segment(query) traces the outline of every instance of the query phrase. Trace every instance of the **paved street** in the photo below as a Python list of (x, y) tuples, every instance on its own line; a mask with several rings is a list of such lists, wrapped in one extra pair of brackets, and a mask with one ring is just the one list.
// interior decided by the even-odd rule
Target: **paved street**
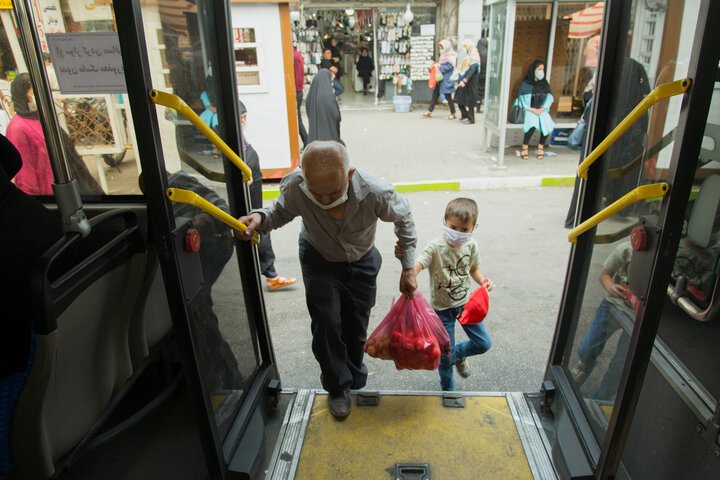
[[(489, 315), (485, 321), (494, 345), (487, 354), (469, 359), (473, 374), (467, 379), (456, 378), (457, 389), (468, 391), (537, 391), (541, 382), (556, 319), (569, 250), (563, 223), (571, 192), (569, 188), (537, 188), (533, 189), (455, 192), (421, 192), (406, 194), (413, 208), (421, 245), (441, 234), (441, 221), (446, 203), (460, 193), (477, 200), (481, 211), (476, 239), (482, 250), (481, 270), (498, 285), (491, 294)], [(300, 221), (296, 221), (272, 234), (279, 274), (298, 278), (298, 285), (290, 289), (265, 293), (272, 336), (284, 387), (320, 388), (319, 369), (311, 353), (310, 319), (305, 306), (297, 249)], [(393, 298), (398, 296), (400, 265), (391, 252), (395, 242), (391, 224), (380, 224), (376, 244), (384, 259), (378, 282), (378, 299), (370, 320), (371, 330), (377, 326), (389, 309)], [(392, 362), (365, 357), (370, 373), (367, 389), (402, 390), (440, 390), (436, 371), (396, 371)], [(428, 273), (422, 272), (419, 278), (420, 291), (429, 298)], [(462, 332), (455, 340), (466, 338)]]
[[(480, 208), (479, 227), (475, 236), (481, 247), (481, 270), (498, 285), (491, 294), (490, 312), (485, 322), (494, 343), (489, 353), (469, 360), (472, 371), (470, 378), (456, 380), (457, 389), (467, 391), (538, 391), (541, 382), (555, 325), (570, 248), (563, 225), (573, 189), (566, 187), (512, 188), (453, 191), (422, 191), (405, 194), (411, 204), (419, 235), (419, 246), (440, 235), (445, 205), (452, 197), (467, 196), (476, 200)], [(495, 178), (509, 185), (524, 185), (524, 179), (545, 176), (572, 176), (577, 164), (577, 154), (562, 146), (549, 148), (559, 154), (540, 161), (534, 158), (524, 161), (514, 156), (514, 149), (508, 149), (505, 169), (495, 169), (492, 157), (497, 153), (481, 151), (481, 115), (476, 125), (467, 126), (457, 122), (444, 120), (445, 112), (439, 108), (432, 120), (420, 117), (421, 109), (402, 114), (386, 110), (343, 110), (342, 137), (347, 143), (353, 165), (362, 168), (391, 183), (419, 183), (468, 178), (482, 179)], [(284, 388), (320, 388), (319, 369), (311, 350), (310, 320), (306, 307), (297, 251), (300, 220), (296, 220), (271, 235), (279, 274), (298, 278), (298, 284), (290, 289), (271, 292), (264, 290), (271, 333)], [(236, 270), (227, 267), (214, 289), (222, 330), (239, 358), (249, 359), (252, 350), (246, 342), (247, 334), (237, 327), (243, 324), (237, 302), (240, 294)], [(376, 244), (383, 257), (383, 265), (378, 280), (378, 297), (370, 322), (370, 332), (378, 325), (399, 293), (400, 263), (392, 256), (395, 240), (392, 224), (380, 224)], [(392, 362), (365, 357), (370, 373), (367, 389), (430, 391), (440, 390), (436, 371), (397, 371)], [(429, 298), (429, 282), (426, 271), (419, 276), (420, 291)], [(458, 328), (455, 341), (467, 338)]]

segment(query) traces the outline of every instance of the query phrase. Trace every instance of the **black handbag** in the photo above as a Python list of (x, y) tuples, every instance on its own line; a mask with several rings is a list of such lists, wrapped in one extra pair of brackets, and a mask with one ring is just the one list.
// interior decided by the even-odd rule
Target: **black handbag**
[(510, 108), (508, 117), (508, 121), (513, 124), (520, 124), (524, 123), (524, 109), (518, 105), (516, 100)]

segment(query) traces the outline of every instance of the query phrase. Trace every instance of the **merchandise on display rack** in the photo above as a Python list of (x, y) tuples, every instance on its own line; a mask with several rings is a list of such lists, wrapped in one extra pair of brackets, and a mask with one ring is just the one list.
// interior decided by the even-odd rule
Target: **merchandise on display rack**
[(412, 81), (429, 80), (429, 68), (434, 62), (434, 36), (413, 36), (411, 40), (410, 68), (411, 74)]
[[(338, 46), (341, 50), (342, 55), (352, 59), (360, 47), (368, 47), (372, 52), (372, 10), (356, 10), (349, 16), (344, 9), (332, 10), (317, 10), (305, 8), (303, 14), (299, 14), (298, 20), (293, 22), (292, 31), (293, 44), (303, 56), (305, 73), (304, 77), (305, 87), (307, 89), (320, 68), (323, 50), (327, 41), (332, 37), (338, 39)], [(342, 67), (346, 73), (352, 70), (351, 65), (344, 61)]]
[(318, 71), (322, 58), (322, 51), (327, 40), (332, 37), (338, 40), (337, 45), (342, 54), (341, 64), (344, 74), (342, 81), (348, 89), (346, 78), (355, 85), (355, 90), (359, 92), (363, 85), (356, 78), (355, 62), (362, 48), (367, 47), (375, 63), (374, 81), (370, 87), (371, 93), (377, 85), (380, 97), (384, 96), (386, 81), (388, 90), (393, 90), (395, 94), (409, 94), (413, 89), (413, 81), (428, 80), (428, 69), (434, 59), (435, 36), (426, 32), (435, 32), (435, 5), (425, 4), (412, 7), (412, 15), (408, 15), (406, 3), (395, 7), (364, 8), (358, 9), (332, 8), (311, 8), (303, 5), (294, 17), (292, 34), (294, 45), (303, 56), (305, 65), (305, 88), (307, 89)]

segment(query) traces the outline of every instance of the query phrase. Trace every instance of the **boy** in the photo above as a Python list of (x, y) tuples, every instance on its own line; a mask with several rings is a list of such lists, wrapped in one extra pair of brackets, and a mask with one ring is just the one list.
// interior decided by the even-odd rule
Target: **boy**
[[(462, 311), (469, 298), (471, 291), (471, 278), (480, 285), (485, 279), (478, 266), (479, 260), (478, 245), (472, 237), (472, 233), (477, 225), (478, 207), (474, 200), (466, 198), (458, 198), (449, 202), (446, 208), (443, 227), (444, 235), (428, 243), (416, 260), (415, 267), (416, 275), (424, 268), (429, 269), (431, 292), (431, 304), (447, 330), (453, 347), (450, 356), (442, 356), (439, 368), (440, 381), (442, 390), (455, 391), (455, 386), (452, 368), (454, 362), (460, 376), (467, 378), (470, 374), (467, 357), (485, 353), (491, 346), (491, 340), (483, 323), (462, 326), (470, 340), (454, 345), (454, 328), (456, 319)], [(488, 291), (493, 289), (494, 283), (489, 280)]]

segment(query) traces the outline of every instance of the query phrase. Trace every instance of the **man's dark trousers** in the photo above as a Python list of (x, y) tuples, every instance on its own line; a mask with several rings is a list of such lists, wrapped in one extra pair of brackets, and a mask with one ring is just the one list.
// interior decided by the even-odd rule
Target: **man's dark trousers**
[(306, 300), (311, 319), (311, 329), (313, 336), (312, 349), (321, 369), (321, 379), (324, 389), (332, 393), (337, 393), (347, 388), (358, 389), (365, 386), (367, 379), (367, 369), (363, 363), (363, 347), (367, 337), (367, 330), (370, 312), (376, 301), (376, 280), (382, 261), (380, 254), (374, 246), (357, 262), (328, 262), (306, 240), (299, 238), (299, 253), (306, 293)]

